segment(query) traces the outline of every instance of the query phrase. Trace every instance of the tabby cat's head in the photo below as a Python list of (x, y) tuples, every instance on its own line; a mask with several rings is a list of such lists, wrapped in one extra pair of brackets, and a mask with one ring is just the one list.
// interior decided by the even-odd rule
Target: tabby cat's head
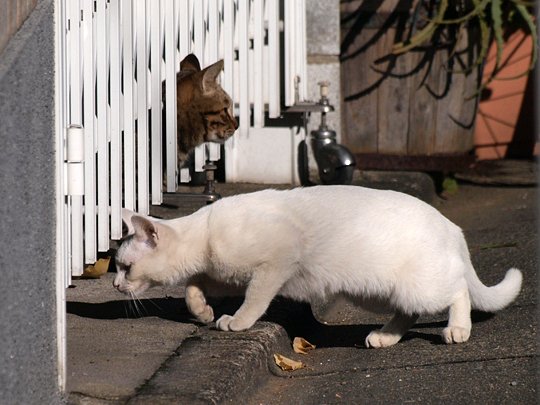
[(223, 59), (201, 70), (199, 62), (195, 55), (189, 54), (181, 63), (181, 70), (177, 77), (177, 100), (179, 135), (179, 145), (184, 153), (204, 142), (215, 142), (222, 143), (232, 136), (238, 127), (238, 123), (233, 114), (233, 101), (220, 85), (218, 79), (224, 65)]

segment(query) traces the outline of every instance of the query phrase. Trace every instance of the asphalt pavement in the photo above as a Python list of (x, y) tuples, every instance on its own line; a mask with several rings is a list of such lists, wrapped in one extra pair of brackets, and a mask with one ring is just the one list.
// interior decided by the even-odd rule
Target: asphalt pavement
[[(537, 188), (460, 184), (457, 193), (442, 199), (435, 195), (433, 186), (423, 174), (366, 175), (356, 179), (358, 183), (379, 188), (398, 188), (427, 200), (464, 229), (476, 270), (485, 284), (496, 284), (510, 267), (520, 268), (524, 274), (523, 290), (512, 305), (496, 314), (473, 312), (473, 329), (469, 342), (458, 345), (443, 345), (440, 332), (447, 322), (447, 314), (421, 318), (400, 343), (388, 349), (365, 349), (363, 342), (369, 331), (382, 325), (389, 317), (364, 312), (343, 301), (308, 305), (277, 298), (261, 321), (246, 332), (222, 332), (195, 322), (185, 307), (182, 286), (150, 289), (139, 302), (132, 302), (112, 288), (113, 272), (98, 279), (78, 279), (67, 292), (68, 332), (68, 402), (74, 404), (201, 404), (223, 403), (244, 404), (349, 404), (425, 403), (533, 404), (538, 402), (536, 366), (537, 358)], [(152, 215), (164, 217), (186, 215), (200, 207), (201, 203), (186, 203), (175, 197), (168, 197), (162, 206), (152, 208)], [(217, 319), (223, 313), (233, 313), (243, 300), (239, 297), (211, 301)], [(217, 190), (224, 196), (269, 187), (265, 185), (220, 184)], [(304, 367), (294, 371), (282, 371), (273, 359), (276, 353), (302, 362)], [(306, 354), (293, 353), (291, 343), (294, 337), (303, 337), (317, 346)]]

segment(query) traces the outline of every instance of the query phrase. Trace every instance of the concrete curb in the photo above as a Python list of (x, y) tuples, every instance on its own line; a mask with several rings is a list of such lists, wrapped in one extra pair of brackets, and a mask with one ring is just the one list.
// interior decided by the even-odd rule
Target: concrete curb
[(270, 358), (273, 353), (288, 351), (290, 342), (286, 332), (280, 325), (267, 322), (259, 322), (247, 332), (225, 332), (207, 329), (203, 329), (196, 335), (185, 340), (173, 356), (168, 359), (145, 385), (139, 388), (138, 393), (126, 403), (130, 404), (197, 404), (220, 403), (237, 398), (259, 385), (263, 378), (271, 372)]

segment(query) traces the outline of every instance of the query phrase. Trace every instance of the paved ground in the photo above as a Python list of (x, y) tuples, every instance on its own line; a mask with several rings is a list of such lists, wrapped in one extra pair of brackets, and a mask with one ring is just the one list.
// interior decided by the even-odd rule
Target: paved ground
[[(498, 282), (508, 268), (515, 266), (523, 270), (525, 276), (523, 290), (516, 302), (496, 315), (473, 313), (473, 335), (467, 344), (449, 346), (442, 344), (439, 334), (446, 321), (446, 315), (422, 318), (397, 346), (382, 350), (366, 350), (362, 343), (368, 332), (388, 319), (362, 312), (344, 303), (314, 306), (315, 317), (309, 306), (278, 299), (272, 305), (264, 319), (248, 332), (226, 334), (195, 323), (185, 309), (182, 287), (151, 290), (135, 305), (113, 290), (111, 272), (99, 280), (76, 280), (68, 292), (68, 386), (70, 403), (91, 404), (133, 403), (140, 404), (186, 404), (219, 403), (257, 404), (390, 403), (418, 402), (431, 403), (536, 403), (537, 318), (536, 308), (537, 256), (536, 189), (461, 185), (457, 194), (444, 201), (434, 197), (428, 186), (419, 186), (426, 178), (416, 179), (409, 176), (402, 182), (411, 193), (421, 194), (465, 230), (475, 266), (482, 280), (489, 285)], [(305, 362), (306, 368), (292, 372), (281, 371), (271, 359), (275, 352)], [(153, 214), (165, 217), (189, 213), (197, 208), (199, 204), (184, 204), (178, 208), (171, 199), (166, 205), (154, 209)], [(290, 343), (294, 336), (302, 336), (318, 346), (307, 355), (293, 354)], [(231, 313), (241, 304), (241, 299), (225, 299), (213, 302), (217, 318), (222, 313)], [(224, 195), (266, 187), (259, 185), (221, 185), (219, 191)], [(368, 179), (373, 186), (394, 186), (400, 177), (379, 179), (375, 176)]]

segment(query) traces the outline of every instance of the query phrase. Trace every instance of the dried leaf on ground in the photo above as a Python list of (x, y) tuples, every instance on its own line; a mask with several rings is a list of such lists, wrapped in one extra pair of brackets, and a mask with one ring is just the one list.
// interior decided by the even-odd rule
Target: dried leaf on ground
[(316, 346), (312, 344), (303, 338), (301, 337), (295, 337), (293, 341), (293, 348), (294, 352), (301, 354), (307, 354), (307, 352), (316, 348)]
[(306, 367), (305, 366), (302, 362), (293, 360), (279, 354), (274, 354), (274, 358), (275, 362), (282, 370), (287, 371), (293, 371), (299, 369)]
[(90, 265), (85, 268), (82, 277), (87, 278), (98, 278), (107, 273), (109, 267), (110, 257), (100, 258), (94, 265)]

